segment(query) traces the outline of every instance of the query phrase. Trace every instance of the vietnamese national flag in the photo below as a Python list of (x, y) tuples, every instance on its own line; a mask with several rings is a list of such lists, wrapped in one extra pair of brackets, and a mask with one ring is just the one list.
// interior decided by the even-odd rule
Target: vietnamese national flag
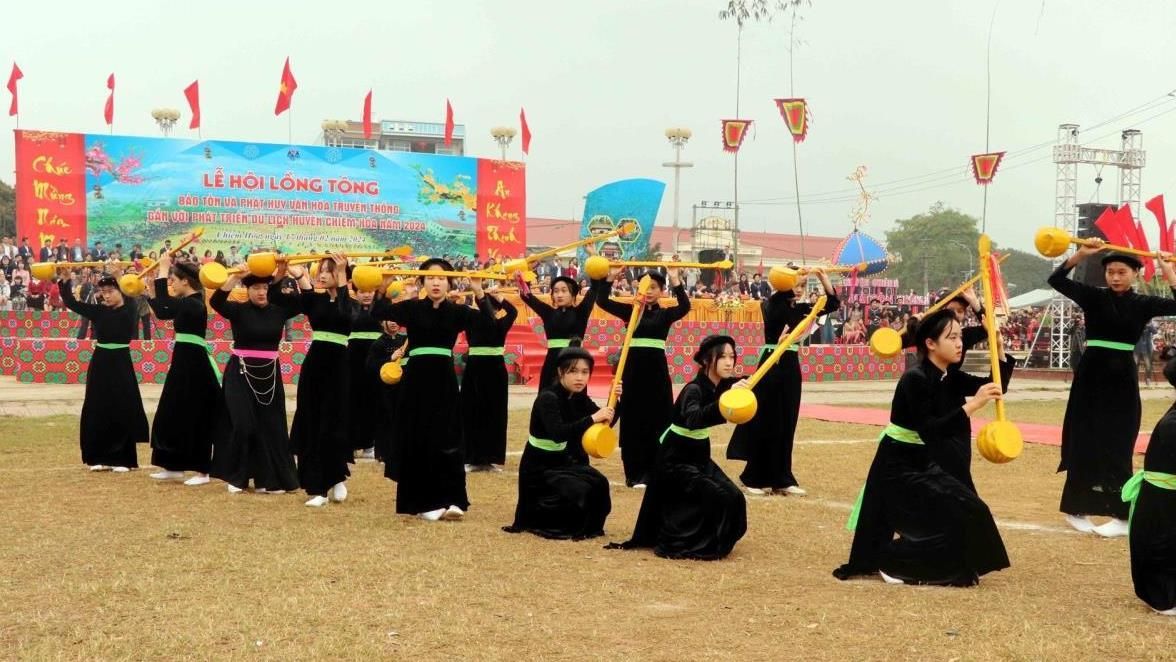
[(275, 116), (279, 115), (290, 108), (293, 94), (298, 86), (290, 68), (289, 57), (286, 57), (279, 88), (279, 93), (275, 107)]
[(104, 118), (107, 125), (113, 125), (115, 78), (113, 73), (108, 76), (108, 78), (106, 86), (110, 92), (104, 108)]
[(193, 82), (184, 89), (184, 94), (189, 104), (191, 111), (191, 119), (189, 129), (196, 129), (200, 127), (201, 121), (201, 114), (199, 96), (198, 80)]
[(521, 109), (520, 112), (522, 151), (525, 154), (529, 154), (529, 149), (532, 136), (525, 114), (525, 109)]
[(365, 139), (370, 139), (373, 133), (372, 118), (372, 92), (370, 89), (364, 100), (362, 116), (363, 128), (363, 132)]
[(449, 100), (447, 98), (446, 105), (446, 115), (444, 139), (444, 145), (449, 146), (451, 145), (455, 126), (454, 119), (453, 110)]
[(12, 98), (10, 103), (9, 116), (14, 116), (18, 114), (18, 98), (17, 81), (23, 78), (23, 73), (14, 61), (12, 68), (7, 84), (7, 88), (10, 93)]

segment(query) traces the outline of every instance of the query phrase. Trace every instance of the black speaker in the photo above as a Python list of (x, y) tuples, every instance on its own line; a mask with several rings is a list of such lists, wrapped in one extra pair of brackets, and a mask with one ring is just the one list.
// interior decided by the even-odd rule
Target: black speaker
[[(726, 254), (723, 249), (703, 249), (698, 252), (698, 261), (702, 263), (711, 263), (723, 260)], [(714, 284), (716, 278), (717, 270), (713, 269), (704, 269), (700, 271), (700, 280), (708, 288)]]
[[(1094, 224), (1105, 210), (1117, 211), (1118, 205), (1092, 203), (1077, 205), (1078, 217), (1077, 238), (1098, 238), (1106, 240), (1105, 236)], [(1082, 262), (1077, 265), (1073, 273), (1073, 279), (1078, 282), (1097, 287), (1106, 287), (1105, 271), (1101, 264), (1100, 259), (1096, 256)]]

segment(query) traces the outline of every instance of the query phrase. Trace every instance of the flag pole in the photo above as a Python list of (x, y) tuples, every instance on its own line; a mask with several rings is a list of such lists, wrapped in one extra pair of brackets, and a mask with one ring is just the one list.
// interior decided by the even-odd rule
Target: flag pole
[(291, 107), (287, 109), (288, 121), (288, 142), (291, 147), (293, 145), (292, 134), (292, 103)]

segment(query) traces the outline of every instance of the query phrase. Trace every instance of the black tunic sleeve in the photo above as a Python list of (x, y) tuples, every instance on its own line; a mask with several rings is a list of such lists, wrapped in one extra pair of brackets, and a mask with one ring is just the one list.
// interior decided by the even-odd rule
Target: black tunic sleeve
[(536, 399), (534, 407), (545, 430), (556, 441), (566, 441), (573, 442), (580, 439), (584, 433), (593, 423), (590, 415), (578, 418), (571, 421), (565, 421), (560, 410), (559, 396), (551, 390), (544, 390)]
[(1060, 293), (1084, 308), (1091, 303), (1098, 292), (1098, 288), (1077, 282), (1069, 278), (1070, 269), (1063, 263), (1047, 279), (1048, 284)]
[[(1145, 304), (1149, 317), (1166, 316), (1176, 315), (1176, 298), (1167, 298), (1152, 296), (1145, 296)], [(1176, 288), (1172, 288), (1173, 297), (1176, 297)]]
[(678, 410), (678, 418), (684, 427), (694, 430), (704, 429), (725, 423), (724, 419), (721, 414), (717, 398), (710, 402), (706, 402), (701, 388), (696, 384), (688, 384), (679, 395), (677, 406)]
[(575, 307), (577, 322), (580, 328), (585, 328), (591, 315), (592, 310), (599, 298), (599, 293), (595, 291), (592, 287), (589, 287), (582, 300)]
[(371, 315), (374, 319), (384, 321), (393, 321), (402, 326), (407, 326), (411, 328), (412, 310), (412, 306), (417, 301), (411, 299), (404, 301), (393, 303), (383, 298), (379, 298), (373, 305), (371, 311)]
[(222, 316), (231, 321), (237, 318), (243, 304), (232, 302), (228, 300), (229, 292), (218, 288), (210, 297), (209, 304), (213, 310)]
[(982, 326), (970, 326), (963, 329), (961, 333), (962, 339), (962, 345), (965, 350), (970, 349), (980, 343), (988, 341), (988, 333), (986, 327)]
[(685, 289), (684, 285), (680, 284), (671, 290), (677, 302), (676, 306), (666, 311), (667, 319), (668, 324), (672, 324), (684, 318), (691, 311), (691, 303)]
[(518, 310), (508, 300), (504, 299), (496, 304), (506, 312), (505, 316), (497, 321), (504, 333), (509, 331), (516, 321), (518, 314)]
[(606, 312), (618, 318), (627, 323), (632, 314), (633, 304), (625, 303), (613, 300), (610, 296), (611, 286), (608, 281), (601, 279), (599, 280), (593, 280), (590, 291), (595, 294), (595, 303)]
[(159, 319), (164, 320), (174, 319), (177, 313), (177, 299), (171, 296), (168, 290), (166, 278), (158, 278), (154, 280), (154, 288), (155, 294), (154, 298), (149, 298), (148, 303)]
[[(908, 370), (900, 380), (897, 390), (901, 395), (902, 406), (912, 419), (908, 421), (895, 419), (895, 423), (915, 430), (924, 442), (932, 445), (937, 440), (953, 437), (953, 429), (959, 429), (961, 424), (966, 427), (968, 418), (962, 406), (953, 406), (946, 412), (936, 411), (935, 405), (939, 400), (935, 390), (941, 387), (920, 371)], [(958, 375), (979, 379), (982, 384), (987, 381), (959, 372)], [(964, 389), (971, 388), (972, 384), (965, 384)]]
[(92, 319), (103, 310), (99, 304), (90, 304), (77, 301), (72, 290), (72, 280), (59, 280), (58, 285), (61, 298), (62, 297), (63, 303), (67, 308), (84, 317)]
[[(960, 394), (966, 397), (972, 396), (984, 385), (993, 382), (992, 373), (985, 377), (980, 377), (961, 371), (955, 371), (954, 379)], [(999, 366), (1002, 382), (1002, 392), (1007, 393), (1009, 384), (1014, 368), (1014, 362), (1011, 356), (1006, 355), (1004, 361), (1000, 362)]]
[(521, 294), (522, 301), (537, 314), (546, 326), (549, 322), (550, 317), (553, 310), (551, 306), (536, 297), (530, 292)]

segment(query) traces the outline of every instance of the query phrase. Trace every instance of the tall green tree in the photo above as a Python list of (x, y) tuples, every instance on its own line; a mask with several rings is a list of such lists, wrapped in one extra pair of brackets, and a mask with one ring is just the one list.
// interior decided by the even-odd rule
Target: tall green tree
[(16, 231), (15, 192), (13, 187), (0, 180), (0, 236), (15, 236)]
[[(937, 202), (925, 212), (896, 222), (896, 228), (886, 233), (886, 243), (890, 252), (901, 256), (902, 260), (887, 271), (887, 276), (899, 279), (901, 291), (913, 290), (917, 293), (955, 287), (978, 271), (979, 219)], [(1050, 261), (1022, 251), (1012, 249), (1001, 270), (1011, 297), (1043, 286), (1050, 270)], [(998, 246), (994, 241), (994, 250), (1004, 253)]]

